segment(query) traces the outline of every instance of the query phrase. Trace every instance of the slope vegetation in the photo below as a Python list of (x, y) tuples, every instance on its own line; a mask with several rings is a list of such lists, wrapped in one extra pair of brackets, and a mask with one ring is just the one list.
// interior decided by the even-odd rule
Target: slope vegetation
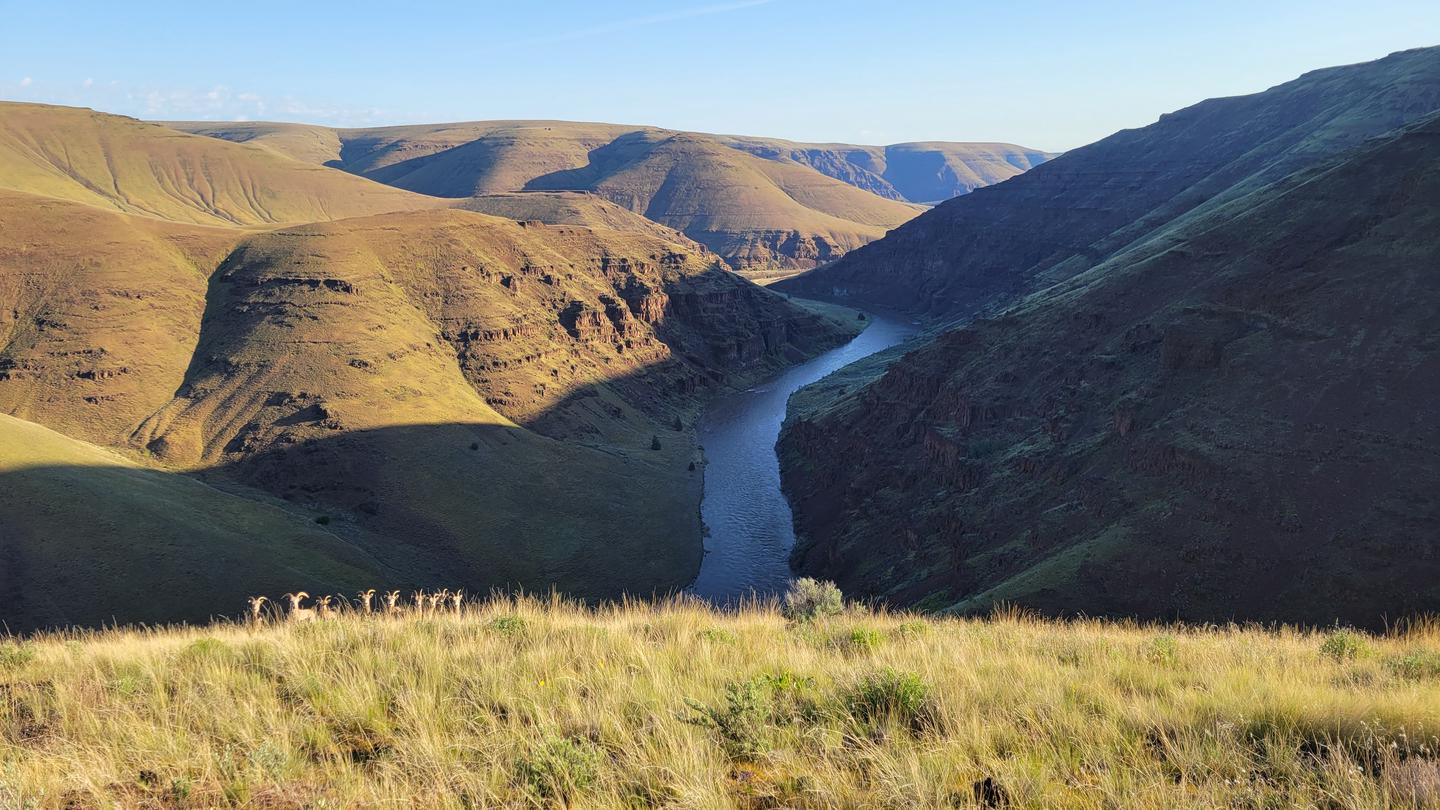
[(1440, 500), (1440, 347), (1433, 324), (1440, 297), (1434, 274), (1440, 252), (1440, 114), (1336, 162), (1306, 170), (1193, 215), (1108, 261), (1028, 298), (999, 317), (958, 329), (901, 359), (874, 385), (796, 415), (781, 441), (786, 478), (804, 536), (794, 558), (801, 571), (833, 576), (856, 591), (971, 612), (1005, 600), (1062, 613), (1100, 613), (1222, 621), (1234, 618), (1380, 624), (1409, 613), (1440, 609)]
[(0, 701), (0, 803), (7, 807), (397, 807), (451, 810), (468, 806), (624, 808), (676, 805), (717, 809), (899, 807), (939, 810), (1020, 807), (1167, 810), (1180, 807), (1344, 807), (1358, 810), (1426, 807), (1440, 770), (1439, 636), (1422, 628), (1384, 637), (1241, 628), (1162, 628), (1089, 622), (1054, 624), (1024, 619), (940, 620), (852, 611), (832, 619), (796, 625), (767, 608), (720, 614), (693, 604), (632, 604), (593, 611), (562, 603), (497, 600), (423, 618), (347, 615), (316, 622), (131, 630), (0, 643), (4, 696)]
[(216, 598), (239, 604), (253, 592), (280, 593), (304, 581), (308, 587), (348, 591), (372, 579), (378, 564), (350, 544), (314, 523), (309, 515), (289, 511), (262, 499), (223, 492), (190, 478), (145, 468), (132, 458), (65, 436), (38, 425), (0, 414), (0, 527), (0, 622), (12, 632), (40, 626), (196, 620), (227, 612), (216, 608)]
[(1187, 214), (1200, 214), (1299, 169), (1316, 164), (1440, 108), (1440, 47), (1398, 53), (1376, 62), (1316, 71), (1260, 94), (1206, 101), (1162, 118), (1146, 128), (1123, 131), (1091, 145), (1067, 153), (1020, 176), (946, 203), (902, 226), (890, 236), (817, 271), (781, 283), (784, 290), (798, 294), (842, 299), (944, 318), (966, 317), (986, 306), (1083, 272)]
[[(0, 188), (0, 403), (10, 433), (67, 445), (36, 461), (11, 458), (0, 467), (0, 491), (24, 493), (5, 505), (9, 580), (4, 620), (17, 629), (106, 618), (204, 619), (202, 595), (227, 573), (240, 590), (295, 574), (343, 585), (352, 570), (412, 585), (454, 581), (473, 589), (552, 586), (591, 597), (681, 588), (699, 567), (699, 455), (690, 426), (707, 395), (830, 347), (855, 328), (809, 313), (725, 270), (717, 258), (677, 233), (593, 196), (543, 193), (459, 204), (496, 204), (524, 221), (489, 216), (282, 156), (262, 144), (238, 145), (95, 113), (22, 106), (0, 129), (24, 133), (71, 161), (13, 160), (5, 165), (38, 168), (4, 177), (27, 192)], [(324, 203), (316, 215), (369, 206), (360, 190), (428, 209), (282, 226), (194, 225), (204, 211), (246, 214), (221, 194), (202, 207), (187, 206), (189, 192), (218, 189), (222, 164), (229, 178), (269, 185), (274, 199)], [(95, 150), (112, 170), (105, 194), (76, 195), (78, 168), (51, 185), (34, 179)], [(137, 206), (142, 177), (196, 179), (179, 198), (156, 193)], [(534, 212), (639, 230), (542, 224), (527, 217)], [(42, 597), (75, 581), (71, 604)], [(227, 548), (210, 567), (201, 556), (210, 543)], [(310, 196), (315, 178), (334, 199)], [(84, 504), (73, 516), (57, 514), (65, 503)], [(204, 513), (216, 524), (192, 533)]]
[(443, 202), (282, 156), (276, 152), (178, 132), (171, 128), (84, 109), (0, 101), (0, 188), (52, 197), (176, 222), (238, 226), (313, 221), (439, 206)]
[(713, 250), (739, 269), (805, 268), (828, 261), (876, 238), (923, 210), (911, 203), (941, 200), (1011, 177), (1049, 158), (1048, 154), (1007, 144), (923, 143), (884, 147), (798, 144), (786, 141), (688, 133), (645, 127), (549, 121), (499, 121), (332, 131), (333, 139), (306, 125), (266, 123), (240, 124), (170, 123), (189, 132), (261, 145), (291, 156), (338, 167), (398, 187), (441, 197), (461, 198), (539, 189), (592, 192), (683, 233)]

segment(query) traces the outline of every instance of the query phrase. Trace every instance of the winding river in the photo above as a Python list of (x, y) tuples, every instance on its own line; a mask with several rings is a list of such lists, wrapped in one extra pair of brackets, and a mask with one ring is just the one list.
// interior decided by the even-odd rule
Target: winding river
[(799, 388), (819, 380), (846, 365), (901, 342), (917, 332), (918, 327), (902, 320), (867, 313), (869, 326), (847, 344), (790, 369), (750, 389), (717, 399), (708, 407), (697, 429), (706, 460), (701, 511), (706, 533), (704, 540), (705, 556), (698, 576), (689, 591), (718, 604), (730, 604), (752, 595), (764, 597), (782, 592), (792, 578), (787, 558), (795, 541), (790, 505), (781, 491), (779, 465), (775, 447), (790, 395)]

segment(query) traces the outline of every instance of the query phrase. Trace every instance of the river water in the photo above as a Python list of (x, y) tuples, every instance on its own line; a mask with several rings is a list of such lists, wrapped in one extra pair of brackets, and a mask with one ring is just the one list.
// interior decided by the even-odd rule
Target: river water
[(795, 541), (790, 505), (782, 492), (775, 446), (791, 393), (857, 360), (900, 343), (919, 329), (908, 321), (867, 314), (869, 326), (847, 344), (794, 367), (754, 387), (713, 401), (697, 426), (706, 461), (701, 512), (706, 532), (701, 570), (689, 592), (719, 604), (730, 604), (752, 595), (764, 597), (783, 592), (792, 578), (787, 558)]

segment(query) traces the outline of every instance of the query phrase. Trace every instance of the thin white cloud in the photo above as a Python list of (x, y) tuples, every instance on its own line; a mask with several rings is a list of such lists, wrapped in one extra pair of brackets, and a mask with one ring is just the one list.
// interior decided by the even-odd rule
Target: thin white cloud
[(516, 45), (533, 45), (588, 38), (647, 26), (733, 12), (770, 4), (776, 0), (740, 0), (736, 2), (722, 3), (621, 20), (599, 26), (519, 41)]
[(94, 78), (86, 78), (82, 84), (83, 87), (88, 88), (92, 87), (94, 84)]
[(33, 82), (33, 77), (27, 76), (23, 78), (19, 83), (21, 87), (29, 87)]

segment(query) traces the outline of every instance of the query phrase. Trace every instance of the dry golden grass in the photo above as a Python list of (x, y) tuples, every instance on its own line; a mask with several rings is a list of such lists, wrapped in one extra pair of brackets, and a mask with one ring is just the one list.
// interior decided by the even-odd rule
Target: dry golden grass
[(1014, 615), (985, 620), (935, 620), (857, 610), (812, 623), (789, 623), (770, 605), (724, 615), (690, 602), (586, 609), (565, 602), (496, 599), (455, 614), (385, 619), (353, 615), (302, 624), (267, 623), (44, 636), (0, 645), (0, 806), (11, 807), (801, 807), (1406, 807), (1436, 799), (1440, 634), (1427, 627), (1386, 638), (1237, 628), (1165, 628), (1094, 622), (1054, 624)]

